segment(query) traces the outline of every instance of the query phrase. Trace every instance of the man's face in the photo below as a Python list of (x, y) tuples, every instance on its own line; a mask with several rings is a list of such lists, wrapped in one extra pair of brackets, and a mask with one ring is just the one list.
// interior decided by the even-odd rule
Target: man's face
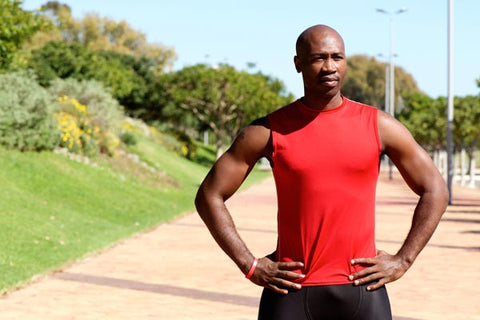
[(295, 64), (297, 71), (302, 73), (304, 83), (305, 93), (309, 92), (329, 96), (334, 96), (340, 91), (346, 72), (346, 59), (343, 41), (336, 33), (323, 30), (316, 31), (314, 30), (306, 37), (306, 41), (299, 49), (295, 58)]

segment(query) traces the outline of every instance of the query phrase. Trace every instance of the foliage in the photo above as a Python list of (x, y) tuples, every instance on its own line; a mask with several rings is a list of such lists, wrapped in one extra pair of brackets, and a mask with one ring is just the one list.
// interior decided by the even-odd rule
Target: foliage
[(128, 146), (133, 145), (134, 145), (137, 143), (137, 139), (135, 135), (129, 132), (125, 132), (120, 135), (120, 139), (124, 144)]
[(145, 112), (151, 103), (152, 99), (158, 99), (158, 95), (153, 88), (157, 77), (154, 71), (155, 65), (152, 60), (145, 57), (136, 58), (130, 55), (122, 54), (111, 51), (93, 51), (78, 43), (50, 42), (43, 47), (33, 50), (29, 64), (35, 71), (42, 85), (48, 86), (51, 81), (57, 78), (74, 78), (80, 80), (97, 80), (110, 89), (113, 96), (125, 107), (128, 112), (137, 116)]
[(87, 106), (83, 105), (73, 98), (69, 98), (68, 96), (60, 96), (59, 100), (61, 107), (61, 111), (55, 114), (59, 126), (57, 127), (61, 134), (60, 146), (66, 148), (71, 152), (83, 154), (87, 156), (93, 156), (97, 154), (98, 148), (97, 138), (100, 132), (99, 128), (92, 125), (88, 114)]
[(480, 96), (467, 96), (463, 97), (456, 97), (454, 100), (454, 129), (453, 131), (456, 144), (458, 149), (466, 149), (470, 159), (473, 159), (475, 152), (479, 145), (480, 141)]
[(163, 93), (159, 105), (163, 107), (161, 111), (162, 116), (176, 124), (179, 128), (193, 127), (198, 131), (207, 129), (212, 130), (216, 137), (217, 141), (216, 145), (218, 150), (222, 148), (225, 142), (233, 138), (241, 127), (275, 109), (290, 102), (293, 97), (285, 94), (283, 82), (260, 73), (252, 74), (245, 71), (238, 71), (230, 65), (220, 65), (215, 68), (202, 64), (184, 68), (176, 72), (163, 75), (159, 81), (159, 87), (157, 91)]
[[(405, 98), (405, 108), (398, 114), (399, 118), (412, 133), (418, 142), (423, 145), (426, 149), (432, 151), (441, 149), (445, 147), (446, 137), (446, 112), (447, 100), (443, 97), (433, 99), (425, 95), (419, 94), (413, 94)], [(453, 131), (454, 139), (457, 151), (466, 148), (471, 159), (480, 140), (480, 96), (466, 96), (464, 97), (455, 97), (454, 102), (454, 116)]]
[[(99, 71), (94, 77), (105, 84), (105, 86), (113, 88), (123, 83), (128, 90), (123, 90), (123, 94), (114, 94), (122, 106), (124, 106), (127, 112), (135, 116), (142, 116), (143, 110), (150, 108), (152, 101), (158, 100), (158, 94), (155, 90), (154, 86), (158, 77), (155, 71), (157, 66), (153, 60), (144, 56), (136, 58), (130, 55), (117, 53), (113, 51), (98, 51), (97, 54), (108, 62), (102, 74)], [(123, 79), (114, 75), (120, 73), (124, 74)], [(104, 74), (111, 74), (110, 78), (104, 75)]]
[[(61, 97), (63, 114), (61, 115), (65, 121), (65, 125), (61, 122), (63, 132), (70, 130), (68, 137), (71, 137), (75, 143), (69, 141), (66, 147), (72, 146), (72, 151), (80, 151), (85, 154), (90, 155), (95, 154), (97, 150), (102, 153), (115, 155), (118, 147), (120, 146), (119, 132), (120, 128), (120, 122), (123, 118), (122, 109), (116, 100), (105, 90), (101, 84), (95, 81), (80, 81), (73, 79), (57, 79), (53, 81), (49, 91), (59, 97)], [(84, 109), (85, 112), (78, 111)], [(95, 149), (92, 144), (96, 144)], [(72, 124), (75, 123), (76, 127)]]
[(59, 137), (58, 133), (56, 129), (57, 124), (53, 117), (54, 112), (58, 106), (54, 97), (43, 88), (36, 83), (34, 76), (30, 73), (19, 72), (15, 73), (0, 75), (0, 144), (9, 148), (14, 148), (23, 151), (36, 150), (51, 150), (57, 145)]
[(85, 80), (94, 79), (100, 81), (107, 87), (111, 88), (113, 95), (117, 97), (128, 95), (134, 86), (133, 71), (123, 67), (120, 61), (105, 58), (88, 49), (84, 46), (77, 43), (50, 42), (41, 48), (33, 50), (29, 65), (36, 73), (42, 86), (48, 86), (51, 81), (57, 78), (74, 78), (80, 80)]
[[(378, 108), (385, 110), (385, 75), (387, 64), (378, 62), (374, 57), (370, 57), (363, 55), (355, 55), (347, 58), (347, 74), (342, 89), (342, 93), (346, 96), (354, 100), (374, 106), (380, 107)], [(421, 93), (412, 76), (399, 67), (395, 67), (395, 91), (396, 101), (401, 97), (405, 97), (414, 93)]]
[(44, 86), (48, 86), (50, 82), (56, 78), (85, 77), (93, 61), (93, 55), (84, 46), (77, 44), (68, 44), (61, 42), (49, 42), (46, 46), (40, 49), (33, 50), (29, 65), (35, 72), (38, 78), (39, 83)]
[(60, 3), (56, 1), (49, 1), (41, 8), (40, 13), (56, 27), (51, 31), (37, 33), (27, 47), (33, 49), (43, 47), (48, 41), (62, 41), (68, 43), (77, 43), (85, 46), (92, 50), (100, 50), (113, 51), (122, 54), (130, 55), (138, 58), (145, 57), (151, 60), (155, 66), (155, 71), (159, 73), (166, 68), (171, 68), (175, 57), (175, 53), (173, 49), (160, 44), (156, 44), (148, 43), (145, 34), (132, 28), (126, 21), (122, 21), (118, 22), (106, 17), (101, 17), (94, 13), (87, 14), (81, 19), (72, 18), (71, 9), (68, 5)]
[(399, 112), (398, 117), (401, 122), (408, 128), (418, 142), (425, 148), (430, 151), (432, 151), (444, 148), (446, 139), (446, 99), (442, 97), (435, 99), (433, 99), (423, 94), (415, 93), (405, 98), (405, 108)]
[(458, 144), (462, 146), (468, 146), (475, 145), (480, 137), (480, 96), (467, 96), (463, 97), (456, 97), (454, 100), (454, 132)]
[(22, 10), (21, 5), (22, 2), (18, 0), (0, 0), (1, 15), (0, 24), (0, 70), (10, 68), (14, 61), (16, 52), (22, 47), (23, 43), (31, 37), (37, 31), (47, 28), (48, 25), (45, 20), (35, 15), (34, 13)]
[(106, 89), (99, 82), (92, 80), (61, 79), (57, 79), (53, 81), (48, 89), (51, 93), (55, 94), (59, 97), (64, 95), (75, 98), (79, 103), (88, 107), (89, 113), (92, 119), (92, 124), (106, 131), (113, 130), (118, 127), (118, 123), (123, 119), (123, 112), (122, 108)]

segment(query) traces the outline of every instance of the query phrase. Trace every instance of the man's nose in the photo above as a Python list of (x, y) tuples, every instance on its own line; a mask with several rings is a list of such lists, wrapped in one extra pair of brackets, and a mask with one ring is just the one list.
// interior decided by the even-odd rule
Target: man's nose
[(332, 72), (336, 71), (336, 67), (335, 62), (333, 59), (329, 58), (327, 59), (326, 59), (322, 69), (326, 72)]

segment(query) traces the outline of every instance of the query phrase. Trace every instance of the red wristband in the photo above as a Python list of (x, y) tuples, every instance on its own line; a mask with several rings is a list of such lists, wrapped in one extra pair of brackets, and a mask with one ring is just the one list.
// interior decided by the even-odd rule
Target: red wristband
[(247, 274), (246, 273), (246, 278), (249, 279), (250, 279), (254, 272), (254, 271), (256, 268), (258, 261), (258, 260), (259, 259), (255, 258), (252, 265), (249, 270)]

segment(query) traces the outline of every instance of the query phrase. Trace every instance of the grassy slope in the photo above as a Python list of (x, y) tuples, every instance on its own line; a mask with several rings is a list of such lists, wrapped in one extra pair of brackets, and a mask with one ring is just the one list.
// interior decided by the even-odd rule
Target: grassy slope
[[(193, 210), (193, 198), (198, 185), (205, 175), (208, 169), (178, 156), (147, 140), (143, 140), (130, 151), (138, 153), (141, 159), (166, 174), (167, 179), (121, 171), (110, 164), (102, 161), (99, 167), (82, 164), (68, 159), (62, 155), (50, 153), (23, 153), (0, 149), (0, 228), (0, 292), (13, 288), (30, 280), (33, 276), (50, 271), (87, 254), (100, 250), (121, 239), (156, 225), (186, 211)], [(254, 172), (247, 183), (251, 183), (265, 177), (266, 173)]]

